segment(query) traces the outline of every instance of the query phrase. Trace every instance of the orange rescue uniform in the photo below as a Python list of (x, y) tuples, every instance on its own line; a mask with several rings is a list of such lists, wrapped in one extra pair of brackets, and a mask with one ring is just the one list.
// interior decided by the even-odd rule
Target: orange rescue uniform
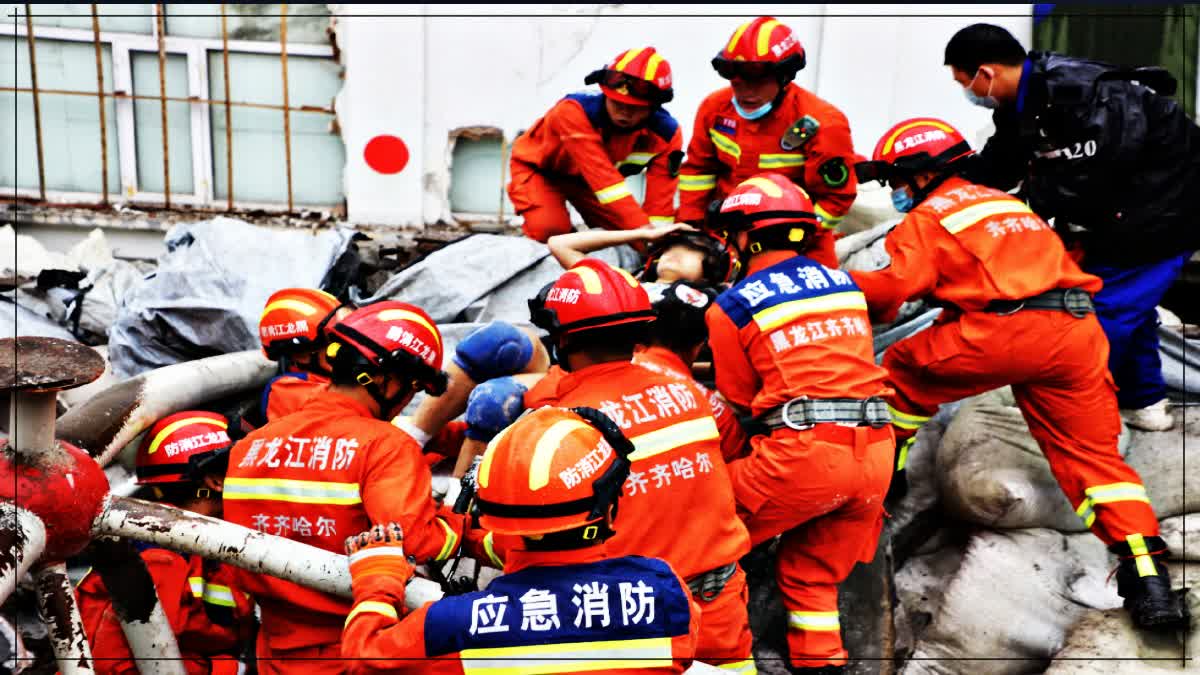
[[(633, 130), (617, 129), (608, 118), (603, 94), (575, 94), (565, 97), (514, 141), (510, 160), (511, 180), (507, 190), (517, 213), (523, 216), (526, 236), (544, 243), (551, 236), (572, 231), (566, 201), (573, 205), (588, 226), (616, 230), (673, 222), (675, 196), (682, 153), (682, 138), (677, 121), (661, 107), (653, 111), (645, 124)], [(644, 203), (640, 206), (625, 182), (626, 176), (646, 171)]]
[[(464, 526), (462, 518), (439, 506), (431, 498), (431, 476), (419, 445), (408, 435), (390, 423), (373, 418), (368, 407), (330, 390), (310, 398), (302, 409), (250, 433), (232, 449), (223, 495), (224, 515), (230, 522), (296, 540), (329, 551), (342, 553), (345, 538), (378, 523), (397, 522), (404, 528), (406, 551), (420, 561), (445, 560), (457, 550)], [(340, 660), (339, 644), (342, 625), (352, 606), (346, 601), (287, 581), (239, 570), (239, 584), (256, 599), (262, 610), (263, 625), (258, 644), (260, 672), (342, 673), (349, 666)]]
[(296, 411), (314, 394), (325, 389), (329, 383), (329, 378), (318, 374), (301, 371), (295, 371), (282, 374), (270, 380), (264, 389), (260, 403), (260, 415), (263, 420), (272, 421)]
[[(750, 550), (750, 539), (736, 512), (730, 482), (723, 459), (718, 427), (706, 395), (694, 381), (624, 361), (596, 365), (544, 379), (526, 394), (526, 407), (546, 405), (595, 407), (612, 419), (635, 445), (631, 470), (620, 504), (615, 536), (605, 544), (611, 555), (641, 555), (663, 559), (688, 581), (722, 566), (733, 565)], [(751, 654), (752, 640), (747, 613), (748, 593), (744, 572), (738, 565), (721, 593), (709, 602), (697, 597), (702, 611), (701, 631), (695, 659), (735, 672), (755, 672)], [(684, 532), (694, 532), (698, 536), (677, 536)]]
[[(252, 636), (254, 617), (253, 602), (233, 581), (233, 567), (156, 547), (141, 550), (141, 556), (153, 581), (163, 611), (175, 635), (185, 669), (189, 675), (205, 675), (212, 673), (235, 675), (238, 671), (242, 644)], [(112, 605), (111, 597), (99, 574), (89, 570), (77, 585), (76, 592), (85, 631), (95, 660), (93, 665), (97, 674), (135, 674), (139, 672)]]
[[(758, 120), (745, 120), (734, 109), (732, 89), (727, 87), (714, 92), (703, 100), (697, 112), (691, 138), (679, 180), (680, 200), (677, 220), (700, 224), (711, 201), (724, 198), (746, 179), (763, 172), (775, 172), (785, 176), (807, 191), (824, 226), (817, 234), (807, 255), (828, 267), (837, 267), (833, 231), (846, 215), (855, 199), (857, 184), (853, 169), (856, 159), (847, 118), (838, 108), (798, 85), (789, 82), (774, 110)], [(781, 144), (784, 135), (806, 117), (810, 119), (809, 128), (814, 130), (805, 142), (787, 151)]]
[[(788, 640), (792, 664), (800, 668), (845, 664), (837, 605), (837, 585), (848, 576), (856, 562), (873, 560), (883, 515), (883, 503), (892, 471), (894, 440), (891, 429), (823, 423), (801, 430), (784, 428), (750, 438), (750, 456), (728, 464), (739, 513), (746, 521), (754, 546), (780, 533), (777, 577), (789, 617)], [(718, 390), (733, 404), (759, 415), (794, 399), (865, 399), (885, 394), (885, 371), (874, 363), (871, 331), (863, 295), (845, 272), (824, 267), (809, 258), (785, 252), (767, 252), (751, 258), (747, 277), (720, 296), (706, 314)]]
[(885, 246), (892, 259), (888, 269), (853, 274), (879, 320), (890, 321), (905, 300), (927, 297), (949, 306), (931, 328), (892, 345), (883, 359), (894, 394), (889, 401), (900, 446), (900, 467), (918, 430), (942, 404), (1008, 385), (1060, 485), (1084, 522), (1107, 544), (1124, 541), (1129, 534), (1158, 535), (1158, 524), (1138, 474), (1123, 461), (1117, 450), (1120, 421), (1113, 380), (1107, 368), (1109, 346), (1094, 313), (1079, 318), (1060, 310), (1023, 309), (1005, 314), (984, 311), (991, 301), (1025, 299), (1051, 290), (1077, 288), (1094, 295), (1103, 285), (1099, 278), (1081, 271), (1052, 229), (1020, 201), (1003, 192), (954, 177), (944, 182), (888, 235)]

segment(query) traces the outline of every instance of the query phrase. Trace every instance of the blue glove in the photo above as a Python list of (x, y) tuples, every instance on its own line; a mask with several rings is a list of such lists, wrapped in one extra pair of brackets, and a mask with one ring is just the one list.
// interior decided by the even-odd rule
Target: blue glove
[(468, 426), (465, 432), (466, 437), (476, 441), (488, 442), (517, 419), (524, 411), (523, 395), (528, 389), (512, 377), (501, 377), (484, 382), (475, 387), (468, 399), (466, 418)]
[(453, 360), (473, 381), (478, 383), (494, 378), (517, 373), (527, 365), (532, 358), (534, 346), (530, 337), (512, 325), (501, 321), (494, 321), (471, 333), (457, 345)]

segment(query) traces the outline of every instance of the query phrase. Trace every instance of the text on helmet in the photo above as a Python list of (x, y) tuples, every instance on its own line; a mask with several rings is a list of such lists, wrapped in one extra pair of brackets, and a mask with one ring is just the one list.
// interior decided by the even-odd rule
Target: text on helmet
[(201, 433), (166, 444), (163, 447), (167, 457), (173, 457), (182, 452), (194, 450), (198, 448), (221, 445), (227, 445), (232, 441), (224, 430), (213, 432)]
[(427, 363), (432, 364), (435, 354), (434, 350), (427, 345), (418, 337), (398, 326), (391, 326), (386, 335), (387, 340), (407, 348), (416, 354)]
[(781, 58), (786, 51), (797, 44), (797, 40), (794, 34), (788, 34), (784, 39), (770, 48), (773, 55), (777, 58)]
[(725, 200), (722, 205), (722, 209), (727, 209), (736, 208), (742, 206), (756, 206), (760, 204), (762, 200), (762, 193), (745, 193), (732, 195)]
[(260, 325), (260, 336), (264, 338), (291, 337), (290, 336), (305, 334), (308, 332), (307, 320), (300, 320), (283, 324), (268, 324)]
[(558, 302), (566, 304), (576, 304), (580, 297), (580, 290), (574, 289), (555, 287), (550, 290), (546, 297), (547, 302)]
[(599, 471), (599, 470), (613, 453), (612, 446), (602, 439), (596, 448), (591, 451), (573, 465), (565, 469), (559, 473), (559, 478), (568, 489), (576, 486)]
[(899, 140), (895, 143), (895, 151), (900, 152), (931, 141), (947, 139), (947, 134), (943, 131), (936, 129), (917, 133)]

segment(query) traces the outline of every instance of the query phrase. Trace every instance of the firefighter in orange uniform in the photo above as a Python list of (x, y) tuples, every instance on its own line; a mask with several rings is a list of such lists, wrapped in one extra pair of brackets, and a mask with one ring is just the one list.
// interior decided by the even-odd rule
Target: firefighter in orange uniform
[[(431, 498), (431, 476), (418, 443), (389, 422), (419, 389), (436, 396), (445, 390), (446, 376), (440, 369), (443, 345), (437, 327), (424, 311), (407, 303), (384, 301), (356, 310), (331, 329), (327, 355), (333, 370), (330, 387), (309, 398), (302, 409), (250, 433), (232, 451), (224, 493), (225, 517), (232, 522), (339, 553), (346, 535), (367, 529), (374, 523), (399, 522), (406, 529), (409, 552), (419, 562), (445, 560), (456, 551), (462, 535), (463, 519), (439, 507)], [(258, 644), (260, 672), (342, 673), (349, 664), (340, 660), (340, 633), (351, 603), (322, 593), (264, 575), (241, 573), (239, 578), (261, 607), (263, 622)]]
[(335, 323), (340, 313), (349, 311), (333, 296), (321, 290), (301, 288), (288, 288), (277, 291), (270, 296), (260, 318), (259, 331), (264, 353), (270, 359), (279, 362), (280, 374), (267, 383), (263, 392), (259, 411), (259, 422), (264, 423), (294, 412), (316, 391), (329, 383), (329, 368), (323, 353), (326, 342), (325, 331)]
[[(673, 97), (670, 65), (652, 46), (624, 51), (602, 69), (592, 72), (585, 80), (585, 84), (599, 84), (602, 93), (579, 93), (566, 96), (513, 142), (510, 165), (511, 177), (508, 192), (517, 213), (523, 216), (525, 235), (540, 242), (572, 230), (566, 203), (570, 201), (589, 227), (623, 230), (673, 222), (675, 194), (683, 155), (679, 123), (661, 106)], [(624, 178), (646, 171), (644, 204), (638, 205)]]
[(711, 203), (727, 195), (745, 179), (765, 171), (784, 175), (810, 193), (821, 225), (808, 247), (808, 256), (828, 267), (837, 267), (833, 231), (848, 212), (856, 196), (856, 183), (852, 168), (855, 158), (848, 121), (838, 108), (792, 82), (806, 63), (805, 50), (791, 29), (770, 17), (760, 17), (740, 26), (712, 63), (718, 74), (732, 84), (705, 97), (698, 110), (679, 183), (680, 199), (677, 220), (701, 226)]
[(616, 553), (606, 543), (630, 516), (617, 504), (630, 471), (631, 444), (611, 421), (594, 409), (543, 408), (521, 419), (490, 443), (479, 470), (475, 500), (484, 527), (523, 542), (506, 563), (504, 575), (493, 580), (486, 590), (443, 598), (403, 617), (405, 585), (414, 570), (406, 559), (399, 527), (377, 527), (347, 541), (355, 604), (346, 624), (342, 650), (359, 658), (354, 670), (364, 672), (458, 674), (492, 670), (516, 673), (682, 673), (691, 663), (696, 646), (699, 611), (678, 574), (663, 560)]
[[(136, 544), (151, 576), (164, 613), (175, 636), (188, 675), (215, 673), (234, 675), (239, 671), (239, 657), (254, 631), (254, 614), (252, 600), (233, 583), (233, 568), (221, 563), (144, 544)], [(147, 498), (208, 516), (221, 517), (221, 491), (230, 444), (227, 418), (217, 413), (205, 411), (181, 411), (160, 420), (146, 433), (138, 450), (135, 468), (138, 484)], [(111, 597), (99, 574), (90, 569), (76, 588), (83, 624), (92, 650), (96, 672), (106, 674), (139, 672), (112, 605)]]
[(892, 470), (894, 440), (884, 399), (886, 372), (874, 363), (871, 331), (863, 295), (845, 272), (825, 267), (805, 255), (808, 240), (821, 227), (808, 196), (784, 175), (769, 173), (747, 179), (723, 201), (718, 224), (726, 229), (747, 267), (747, 276), (717, 298), (707, 317), (717, 388), (731, 404), (752, 412), (766, 432), (752, 437), (749, 457), (728, 464), (738, 508), (755, 545), (780, 534), (777, 577), (789, 619), (787, 634), (791, 663), (800, 673), (841, 674), (848, 655), (842, 645), (836, 590), (858, 561), (872, 561), (882, 523), (884, 500)]
[(897, 468), (904, 469), (904, 460), (918, 428), (936, 412), (939, 405), (1007, 385), (1065, 494), (1089, 528), (1123, 559), (1117, 572), (1118, 590), (1137, 625), (1150, 628), (1179, 626), (1184, 618), (1161, 560), (1168, 554), (1141, 478), (1117, 453), (1120, 422), (1114, 384), (1107, 367), (1109, 345), (1096, 318), (1092, 297), (1101, 287), (1100, 278), (1084, 273), (1067, 253), (1058, 235), (1022, 202), (1001, 191), (968, 182), (958, 175), (962, 159), (974, 153), (960, 133), (940, 119), (919, 118), (902, 121), (882, 136), (870, 161), (857, 166), (860, 180), (882, 180), (892, 185), (894, 205), (907, 216), (886, 238), (891, 266), (876, 272), (852, 273), (866, 296), (874, 316), (889, 322), (904, 301), (928, 296), (947, 307), (934, 326), (893, 345), (883, 359), (895, 395), (889, 400), (900, 445)]
[[(544, 294), (531, 301), (532, 323), (549, 331), (561, 368), (567, 372), (561, 378), (547, 378), (527, 393), (526, 403), (595, 407), (613, 419), (636, 447), (622, 505), (624, 524), (607, 546), (615, 554), (645, 555), (664, 559), (686, 580), (702, 609), (701, 631), (695, 659), (738, 673), (755, 673), (747, 609), (748, 591), (738, 560), (749, 551), (749, 537), (736, 513), (723, 459), (717, 423), (704, 392), (694, 382), (641, 367), (632, 362), (636, 346), (647, 343), (647, 326), (655, 317), (645, 290), (627, 272), (587, 257), (566, 271)], [(568, 470), (559, 477), (572, 482), (586, 476)], [(675, 536), (681, 532), (696, 532), (697, 536)]]

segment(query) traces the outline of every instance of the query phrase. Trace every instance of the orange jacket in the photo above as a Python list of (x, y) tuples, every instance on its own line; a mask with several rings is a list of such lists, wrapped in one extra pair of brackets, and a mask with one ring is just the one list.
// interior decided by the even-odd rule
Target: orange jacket
[[(419, 561), (445, 560), (457, 550), (463, 527), (462, 518), (437, 505), (431, 497), (431, 475), (416, 441), (390, 423), (373, 418), (366, 406), (330, 390), (310, 398), (302, 409), (250, 433), (232, 448), (223, 495), (224, 517), (231, 522), (341, 554), (345, 538), (368, 529), (374, 523), (399, 522), (405, 530), (407, 551)], [(286, 650), (337, 642), (350, 605), (346, 601), (269, 576), (239, 572), (241, 586), (255, 597), (262, 609), (264, 638), (271, 649)]]
[(794, 398), (866, 398), (885, 394), (885, 370), (875, 364), (871, 326), (868, 318), (866, 300), (845, 271), (829, 269), (806, 257), (784, 252), (769, 252), (753, 258), (746, 278), (720, 295), (706, 315), (717, 388), (727, 400), (758, 415)]
[[(251, 636), (254, 618), (253, 604), (247, 594), (238, 589), (232, 579), (232, 567), (160, 548), (145, 548), (141, 554), (153, 581), (165, 615), (176, 637), (185, 668), (190, 675), (214, 673), (236, 674), (243, 644)], [(99, 574), (89, 570), (77, 585), (76, 593), (85, 630), (95, 661), (93, 665), (97, 673), (134, 675), (139, 672), (112, 605), (111, 598)]]
[(514, 550), (503, 575), (493, 580), (486, 590), (443, 598), (402, 617), (405, 579), (374, 574), (354, 583), (355, 608), (347, 622), (341, 650), (353, 672), (427, 673), (436, 675), (480, 672), (537, 673), (589, 671), (622, 674), (683, 672), (691, 663), (699, 630), (700, 611), (680, 577), (663, 561), (635, 556), (606, 558), (605, 545), (577, 551), (534, 553)]
[[(581, 178), (594, 193), (597, 200), (620, 214), (629, 230), (654, 222), (672, 223), (679, 167), (682, 157), (682, 137), (677, 121), (662, 108), (655, 110), (646, 124), (633, 131), (618, 129), (609, 121), (602, 94), (573, 94), (562, 99), (513, 142), (511, 162), (529, 165), (542, 174)], [(644, 205), (639, 205), (625, 184), (625, 176), (639, 173), (646, 170)]]
[[(685, 579), (735, 561), (750, 550), (749, 535), (737, 515), (731, 487), (723, 458), (717, 423), (704, 391), (693, 382), (624, 361), (591, 366), (539, 385), (527, 393), (526, 405), (591, 406), (610, 416), (636, 447), (631, 470), (620, 504), (615, 536), (606, 544), (613, 555), (642, 555), (664, 559)], [(695, 532), (698, 536), (673, 536), (685, 532)]]
[(1080, 287), (1093, 294), (1103, 286), (1099, 278), (1083, 272), (1065, 249), (1057, 233), (1022, 202), (1006, 193), (953, 177), (943, 183), (888, 234), (884, 245), (891, 258), (890, 266), (880, 271), (850, 273), (868, 299), (873, 316), (884, 322), (893, 320), (904, 301), (928, 296), (964, 311), (981, 311), (990, 301), (1023, 299), (1052, 289)]
[[(748, 177), (769, 171), (784, 174), (808, 192), (825, 227), (830, 230), (840, 224), (855, 200), (857, 184), (853, 169), (857, 156), (854, 151), (848, 121), (840, 110), (809, 91), (789, 83), (779, 104), (764, 117), (753, 121), (740, 118), (733, 107), (731, 89), (727, 87), (712, 93), (699, 105), (680, 178), (680, 203), (677, 220), (695, 223), (702, 222), (710, 200), (723, 198)], [(790, 129), (807, 116), (816, 122), (816, 130), (806, 142), (790, 151), (782, 148), (781, 141)], [(828, 266), (837, 267), (829, 231), (821, 231), (812, 256)]]
[(330, 379), (318, 374), (301, 371), (283, 373), (269, 381), (264, 389), (260, 403), (260, 415), (263, 420), (272, 421), (296, 411), (315, 393), (326, 388)]

